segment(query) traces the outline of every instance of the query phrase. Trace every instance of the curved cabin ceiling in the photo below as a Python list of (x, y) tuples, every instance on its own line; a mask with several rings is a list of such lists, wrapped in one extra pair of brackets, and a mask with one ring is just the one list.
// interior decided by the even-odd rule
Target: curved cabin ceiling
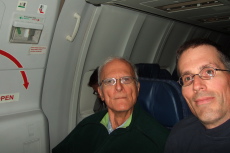
[(195, 25), (209, 29), (225, 33), (230, 35), (230, 0), (173, 0), (86, 0), (87, 2), (95, 5), (106, 4), (116, 5), (130, 8), (161, 16), (183, 22)]

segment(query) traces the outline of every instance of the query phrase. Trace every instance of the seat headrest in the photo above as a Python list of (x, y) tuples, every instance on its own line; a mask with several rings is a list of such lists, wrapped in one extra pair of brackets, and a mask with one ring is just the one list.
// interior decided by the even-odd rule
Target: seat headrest
[(165, 69), (161, 69), (159, 64), (155, 63), (138, 63), (140, 64), (135, 64), (135, 65), (137, 68), (138, 76), (141, 77), (147, 78), (164, 79), (172, 79), (172, 76), (169, 71)]
[(158, 78), (159, 76), (160, 71), (160, 67), (159, 64), (142, 63), (141, 63), (137, 64), (134, 65), (137, 67), (138, 76), (140, 77), (153, 78)]

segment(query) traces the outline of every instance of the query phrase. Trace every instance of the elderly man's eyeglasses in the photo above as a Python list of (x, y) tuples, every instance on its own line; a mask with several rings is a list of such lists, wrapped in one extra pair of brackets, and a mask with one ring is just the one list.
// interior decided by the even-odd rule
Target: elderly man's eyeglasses
[(215, 76), (217, 70), (218, 71), (230, 71), (230, 70), (217, 69), (215, 68), (210, 67), (206, 67), (202, 69), (199, 73), (199, 74), (186, 74), (180, 77), (178, 81), (180, 85), (184, 87), (187, 86), (191, 85), (193, 83), (194, 77), (196, 75), (198, 75), (201, 79), (205, 80), (209, 80)]
[(137, 79), (131, 76), (124, 76), (126, 77), (122, 77), (118, 79), (114, 78), (109, 78), (102, 80), (100, 84), (99, 83), (100, 87), (102, 84), (106, 86), (112, 86), (116, 84), (117, 80), (121, 80), (119, 81), (123, 84), (129, 84), (133, 82), (133, 81), (137, 81), (135, 80)]

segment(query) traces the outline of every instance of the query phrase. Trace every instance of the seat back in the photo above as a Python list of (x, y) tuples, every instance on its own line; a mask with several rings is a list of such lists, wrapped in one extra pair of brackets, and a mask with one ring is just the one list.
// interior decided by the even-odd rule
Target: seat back
[(136, 68), (137, 68), (138, 76), (141, 77), (148, 78), (165, 79), (172, 79), (172, 76), (169, 71), (165, 69), (161, 69), (159, 64), (155, 63), (137, 63), (139, 64), (135, 64)]
[(180, 120), (189, 116), (191, 113), (181, 93), (181, 89), (179, 85), (175, 81), (171, 80), (150, 79), (148, 78), (139, 78), (140, 86), (140, 90), (138, 98), (138, 101), (143, 108), (161, 123), (161, 124), (170, 129)]
[(135, 65), (137, 69), (138, 75), (139, 77), (150, 78), (158, 78), (159, 76), (160, 71), (160, 67), (159, 64), (155, 64), (143, 63), (138, 63), (140, 64), (135, 64)]

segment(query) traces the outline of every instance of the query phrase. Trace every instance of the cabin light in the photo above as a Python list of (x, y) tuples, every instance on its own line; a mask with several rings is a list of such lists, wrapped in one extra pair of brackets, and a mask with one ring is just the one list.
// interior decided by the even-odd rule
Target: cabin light
[(230, 21), (230, 15), (225, 15), (227, 16), (216, 16), (207, 18), (199, 19), (198, 20), (199, 22), (206, 23), (210, 23), (224, 21)]
[(200, 8), (211, 7), (223, 5), (224, 4), (217, 0), (194, 0), (196, 1), (191, 1), (179, 3), (175, 3), (167, 5), (155, 7), (158, 9), (165, 11), (169, 13), (181, 11), (188, 10), (197, 9), (198, 7)]

